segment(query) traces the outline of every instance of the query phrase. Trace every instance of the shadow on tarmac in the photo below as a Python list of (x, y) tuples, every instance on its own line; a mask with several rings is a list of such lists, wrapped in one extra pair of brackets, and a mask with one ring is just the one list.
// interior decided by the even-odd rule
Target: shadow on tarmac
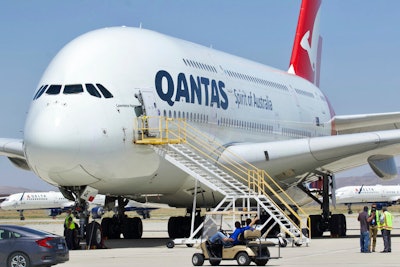
[(140, 239), (115, 239), (105, 240), (105, 245), (108, 249), (117, 248), (141, 248), (162, 247), (166, 247), (167, 242), (171, 239), (168, 238), (144, 238)]

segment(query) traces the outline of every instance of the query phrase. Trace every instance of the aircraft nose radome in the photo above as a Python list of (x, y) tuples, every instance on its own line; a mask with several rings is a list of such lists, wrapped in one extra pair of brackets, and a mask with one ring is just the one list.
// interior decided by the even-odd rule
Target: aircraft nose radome
[(70, 116), (64, 111), (50, 107), (28, 118), (24, 133), (24, 138), (26, 153), (29, 161), (39, 168), (48, 170), (50, 167), (52, 169), (63, 166), (63, 169), (75, 166), (80, 145), (80, 135), (79, 128), (75, 121), (73, 120), (74, 116)]

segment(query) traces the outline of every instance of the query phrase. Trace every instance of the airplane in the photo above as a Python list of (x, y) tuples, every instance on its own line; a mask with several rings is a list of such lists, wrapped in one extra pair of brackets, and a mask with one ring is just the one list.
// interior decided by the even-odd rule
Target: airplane
[[(74, 208), (75, 202), (65, 198), (61, 192), (50, 191), (48, 192), (27, 192), (12, 194), (4, 198), (0, 205), (1, 210), (14, 210), (19, 211), (20, 216), (20, 220), (24, 220), (23, 210), (27, 210), (48, 209), (48, 216), (55, 217), (68, 210)], [(154, 203), (141, 203), (131, 200), (124, 207), (125, 211), (135, 211), (145, 219), (150, 217), (150, 211), (160, 208), (167, 208), (167, 205), (165, 205)], [(105, 201), (106, 196), (99, 194), (89, 203), (92, 218), (96, 219), (101, 218), (104, 213)]]
[(336, 189), (336, 204), (345, 204), (348, 208), (348, 213), (351, 214), (352, 213), (351, 206), (352, 204), (365, 203), (376, 203), (382, 206), (386, 206), (399, 203), (400, 197), (400, 185), (378, 185), (370, 186), (363, 185), (359, 186), (347, 186)]
[[(149, 196), (155, 196), (150, 201), (193, 210), (194, 199), (201, 208), (214, 208), (225, 196), (206, 185), (198, 185), (199, 190), (194, 190), (195, 179), (159, 154), (153, 146), (138, 144), (143, 134), (151, 137), (157, 133), (141, 131), (134, 121), (155, 116), (185, 119), (186, 123), (223, 145), (217, 149), (223, 154), (232, 152), (261, 170), (265, 170), (276, 183), (301, 206), (313, 200), (317, 201), (304, 185), (322, 178), (325, 187), (321, 215), (310, 215), (311, 236), (321, 236), (325, 230), (345, 235), (346, 224), (344, 214), (331, 214), (329, 210), (329, 187), (335, 180), (334, 173), (366, 164), (382, 179), (392, 179), (397, 173), (394, 157), (400, 152), (400, 112), (337, 116), (325, 94), (319, 88), (320, 67), (322, 51), (322, 37), (318, 34), (321, 11), (321, 0), (304, 0), (301, 5), (298, 23), (288, 70), (281, 70), (210, 48), (143, 28), (125, 27), (112, 27), (92, 31), (78, 37), (63, 47), (50, 63), (38, 83), (26, 119), (23, 139), (0, 138), (0, 155), (5, 156), (17, 167), (34, 172), (40, 178), (59, 189), (65, 197), (76, 202), (78, 206), (86, 201), (87, 191), (106, 195), (106, 202), (123, 202), (129, 199), (140, 200)], [(127, 219), (119, 212), (118, 219), (101, 228), (118, 229), (128, 236), (141, 237), (141, 221)], [(191, 222), (185, 218), (171, 217), (167, 228), (171, 236), (177, 236), (177, 229)], [(147, 119), (146, 123), (152, 127), (157, 124), (157, 120)], [(84, 211), (79, 216), (86, 216)], [(228, 163), (221, 161), (222, 166)]]

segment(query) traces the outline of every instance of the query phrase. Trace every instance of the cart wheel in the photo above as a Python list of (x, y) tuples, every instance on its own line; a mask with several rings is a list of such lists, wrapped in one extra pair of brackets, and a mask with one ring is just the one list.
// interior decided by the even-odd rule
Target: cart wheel
[(170, 240), (172, 241), (168, 241), (166, 244), (167, 248), (174, 248), (175, 244), (174, 241)]
[(193, 247), (193, 244), (186, 244), (187, 247)]
[(236, 258), (238, 265), (243, 266), (248, 266), (250, 263), (251, 262), (249, 257), (247, 253), (245, 252), (239, 252), (236, 257)]
[(195, 266), (202, 266), (204, 262), (204, 255), (199, 253), (195, 253), (192, 257), (192, 264)]
[(218, 266), (220, 264), (221, 260), (210, 260), (212, 259), (209, 260), (211, 265), (214, 266)]

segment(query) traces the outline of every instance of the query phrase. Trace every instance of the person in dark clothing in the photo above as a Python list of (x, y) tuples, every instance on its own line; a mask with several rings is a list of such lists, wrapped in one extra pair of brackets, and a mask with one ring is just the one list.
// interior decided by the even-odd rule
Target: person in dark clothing
[(364, 206), (363, 211), (359, 213), (358, 218), (359, 223), (360, 221), (360, 245), (361, 253), (369, 253), (369, 245), (370, 241), (369, 230), (369, 224), (375, 215), (375, 213), (369, 216), (368, 213), (368, 206)]

